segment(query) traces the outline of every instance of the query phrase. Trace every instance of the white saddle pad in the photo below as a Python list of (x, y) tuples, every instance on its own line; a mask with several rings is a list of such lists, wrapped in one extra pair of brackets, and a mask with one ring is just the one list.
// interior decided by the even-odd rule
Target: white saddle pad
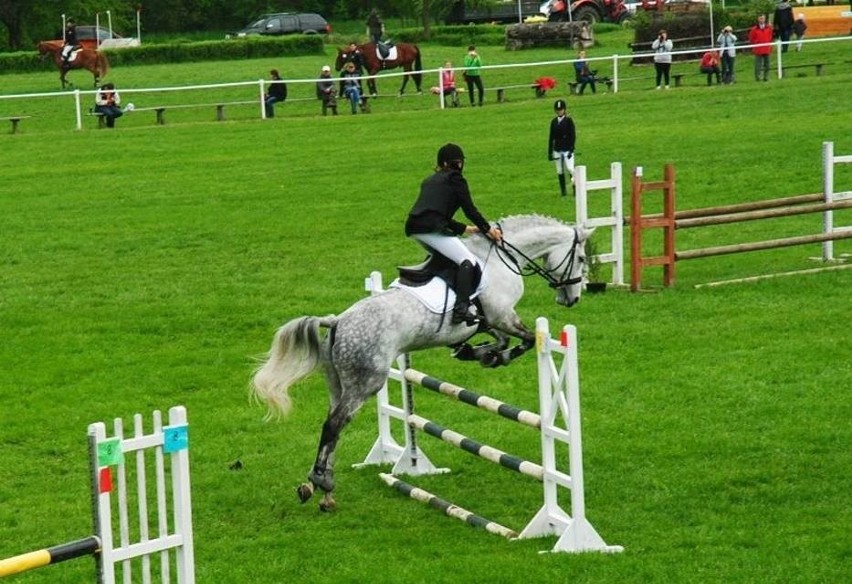
[[(388, 288), (398, 288), (413, 296), (418, 300), (429, 310), (434, 313), (439, 314), (451, 312), (454, 306), (456, 298), (455, 292), (449, 288), (444, 280), (437, 277), (433, 277), (428, 284), (416, 287), (412, 287), (401, 283), (398, 278), (389, 284)], [(484, 290), (481, 284), (473, 296), (476, 297)]]
[(388, 57), (383, 57), (378, 47), (376, 49), (376, 55), (379, 60), (396, 60), (398, 56), (397, 46), (393, 46), (389, 48)]
[(402, 284), (398, 278), (389, 284), (388, 288), (398, 288), (413, 296), (433, 313), (440, 314), (451, 311), (455, 303), (456, 296), (454, 291), (448, 287), (443, 279), (435, 277), (428, 283), (424, 285), (416, 287), (412, 287)]

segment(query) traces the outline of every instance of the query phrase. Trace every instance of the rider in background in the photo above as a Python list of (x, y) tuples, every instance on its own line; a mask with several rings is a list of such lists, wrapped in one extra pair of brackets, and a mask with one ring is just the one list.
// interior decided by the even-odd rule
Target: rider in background
[(62, 51), (63, 65), (67, 66), (72, 52), (77, 46), (77, 40), (76, 25), (73, 19), (69, 18), (66, 22), (66, 26), (63, 35), (64, 44)]
[[(449, 143), (440, 148), (437, 155), (437, 167), (435, 172), (421, 183), (420, 193), (405, 223), (405, 233), (420, 243), (429, 253), (437, 252), (459, 265), (455, 286), (456, 298), (452, 319), (453, 324), (465, 323), (471, 325), (476, 323), (475, 315), (469, 314), (470, 296), (475, 290), (475, 283), (483, 272), (478, 260), (458, 237), (464, 234), (482, 233), (498, 243), (503, 238), (499, 228), (491, 226), (474, 205), (466, 179), (462, 175), (465, 157), (460, 145)], [(467, 225), (452, 218), (459, 208), (474, 225)]]
[(376, 9), (372, 9), (366, 22), (367, 32), (371, 42), (379, 46), (382, 38), (385, 33), (385, 26)]
[(385, 26), (376, 9), (372, 9), (366, 22), (367, 32), (371, 42), (374, 43), (378, 50), (382, 59), (386, 59), (389, 55), (389, 48), (386, 44), (382, 42), (382, 38), (385, 33)]

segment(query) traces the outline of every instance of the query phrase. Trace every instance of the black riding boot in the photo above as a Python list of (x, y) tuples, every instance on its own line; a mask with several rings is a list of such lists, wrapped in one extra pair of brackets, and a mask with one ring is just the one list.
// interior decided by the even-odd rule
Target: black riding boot
[(469, 312), (470, 306), (470, 297), (474, 290), (474, 282), (476, 275), (476, 268), (470, 261), (466, 260), (459, 265), (455, 283), (456, 302), (453, 310), (452, 323), (457, 324), (464, 323), (471, 325), (478, 323), (475, 315)]
[(567, 196), (566, 183), (565, 175), (563, 174), (558, 174), (559, 185), (560, 185), (561, 196)]

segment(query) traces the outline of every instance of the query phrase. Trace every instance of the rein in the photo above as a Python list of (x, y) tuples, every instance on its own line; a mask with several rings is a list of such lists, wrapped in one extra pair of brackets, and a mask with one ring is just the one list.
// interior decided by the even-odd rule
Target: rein
[[(506, 266), (513, 272), (523, 277), (538, 275), (547, 281), (549, 286), (555, 288), (578, 284), (582, 281), (582, 277), (569, 277), (576, 260), (576, 251), (579, 246), (579, 238), (576, 228), (574, 228), (574, 238), (571, 248), (560, 262), (553, 269), (548, 269), (542, 266), (504, 238), (500, 244), (492, 242), (492, 246), (497, 250), (497, 255)], [(520, 266), (515, 254), (526, 260), (527, 264), (526, 270)], [(554, 275), (564, 266), (558, 278)]]

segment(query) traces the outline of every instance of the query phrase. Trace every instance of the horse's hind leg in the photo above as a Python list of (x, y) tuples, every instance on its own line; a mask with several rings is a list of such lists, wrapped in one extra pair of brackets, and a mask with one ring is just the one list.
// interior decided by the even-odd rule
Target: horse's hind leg
[(334, 488), (333, 463), (334, 454), (341, 430), (348, 424), (354, 414), (351, 408), (340, 403), (330, 409), (329, 414), (323, 425), (317, 456), (313, 467), (308, 476), (308, 482), (304, 483), (297, 488), (297, 493), (301, 502), (306, 502), (313, 494), (316, 486), (325, 493), (320, 505), (321, 511), (328, 511), (333, 510), (336, 504), (331, 494)]
[(337, 506), (331, 494), (335, 486), (333, 471), (335, 449), (341, 432), (369, 397), (377, 392), (381, 387), (388, 374), (382, 375), (378, 372), (368, 376), (348, 376), (352, 379), (345, 384), (341, 383), (336, 370), (327, 370), (326, 375), (331, 394), (331, 403), (328, 415), (324, 422), (316, 459), (307, 481), (297, 488), (297, 493), (302, 504), (311, 498), (316, 487), (325, 492), (319, 508), (323, 511), (331, 511)]

